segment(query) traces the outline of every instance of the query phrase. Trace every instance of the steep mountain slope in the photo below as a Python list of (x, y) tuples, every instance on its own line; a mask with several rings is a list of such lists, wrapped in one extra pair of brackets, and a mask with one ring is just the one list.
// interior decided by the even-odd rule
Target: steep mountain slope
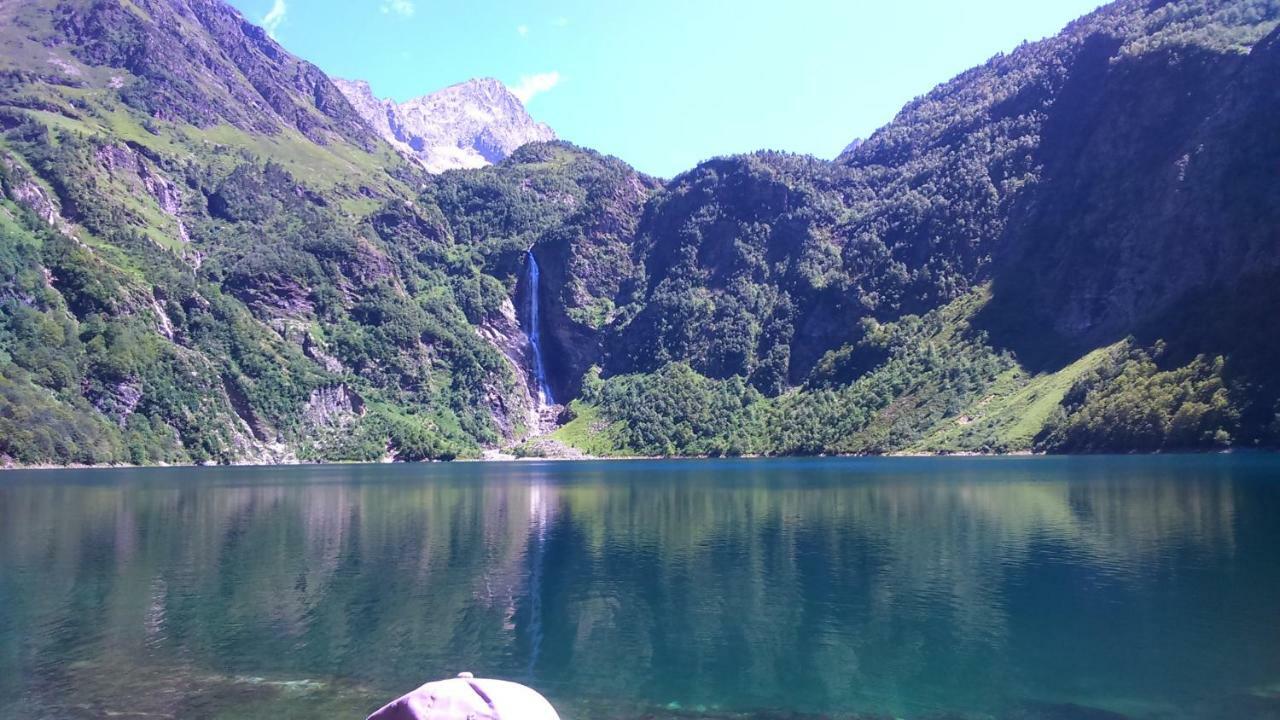
[[(628, 296), (644, 272), (633, 259), (632, 248), (642, 209), (660, 184), (617, 160), (559, 143), (526, 145), (501, 164), (473, 172), (444, 174), (424, 193), (423, 200), (431, 200), (450, 221), (457, 241), (471, 244), (486, 257), (486, 271), (502, 276), (517, 276), (523, 248), (531, 248), (542, 270), (542, 314), (549, 382), (556, 398), (571, 398), (577, 394), (583, 374), (600, 359), (607, 332), (620, 321), (617, 299)], [(529, 290), (522, 280), (514, 287), (514, 306), (525, 308)]]
[(1274, 81), (1280, 68), (1280, 32), (1273, 31), (1247, 53), (1219, 54), (1203, 48), (1179, 46), (1155, 49), (1111, 71), (1100, 81), (1078, 89), (1080, 110), (1049, 119), (1044, 131), (1053, 150), (1042, 154), (1042, 181), (1035, 198), (1014, 208), (1006, 241), (1013, 251), (998, 276), (1000, 290), (1012, 302), (1031, 304), (1028, 323), (1046, 323), (1061, 340), (1086, 345), (1117, 339), (1168, 312), (1192, 290), (1223, 291), (1239, 286), (1249, 275), (1272, 275), (1280, 266), (1276, 234), (1280, 223), (1280, 145), (1275, 118), (1280, 117), (1280, 89)]
[(448, 456), (522, 433), (529, 404), (520, 371), (476, 330), (485, 317), (499, 315), (510, 294), (467, 245), (458, 245), (437, 207), (413, 202), (427, 177), (376, 137), (323, 74), (290, 55), (228, 7), (215, 1), (5, 3), (0, 7), (4, 63), (0, 95), (0, 376), (0, 453), (21, 461), (160, 462)]
[[(648, 272), (633, 323), (619, 327), (604, 374), (650, 373), (673, 361), (719, 383), (689, 385), (681, 373), (605, 382), (588, 412), (616, 447), (650, 452), (849, 452), (903, 449), (1154, 448), (1277, 443), (1274, 322), (1280, 310), (1265, 281), (1280, 256), (1275, 219), (1277, 117), (1271, 83), (1278, 2), (1240, 0), (1229, 2), (1118, 2), (1072, 24), (1060, 35), (998, 57), (909, 104), (892, 123), (845, 152), (834, 165), (765, 155), (711, 161), (674, 181), (649, 207), (636, 244)], [(700, 414), (658, 397), (723, 393), (746, 414), (726, 423), (694, 421)], [(1109, 426), (1095, 441), (1074, 442), (1069, 428)], [(1112, 354), (1092, 352), (1138, 336)], [(763, 399), (733, 383), (744, 378)], [(767, 399), (800, 383), (801, 392)], [(912, 314), (926, 313), (923, 335)], [(1144, 395), (1125, 398), (1125, 385)]]
[[(1051, 227), (1030, 228), (1024, 216), (1051, 203), (1110, 197), (1109, 206), (1140, 223), (1152, 208), (1114, 199), (1115, 188), (1141, 186), (1157, 162), (1176, 176), (1175, 162), (1188, 152), (1151, 127), (1163, 119), (1192, 128), (1208, 120), (1222, 86), (1242, 70), (1250, 47), (1275, 26), (1280, 6), (1271, 0), (1230, 2), (1115, 3), (1075, 23), (1057, 37), (1023, 47), (960, 76), (907, 106), (893, 122), (854, 146), (835, 163), (763, 155), (713, 160), (674, 180), (653, 205), (640, 230), (638, 251), (648, 255), (648, 286), (639, 324), (624, 330), (620, 345), (646, 361), (615, 356), (608, 367), (616, 371), (645, 370), (666, 359), (689, 360), (698, 371), (717, 377), (751, 373), (775, 347), (756, 338), (770, 313), (735, 309), (749, 296), (788, 294), (784, 312), (810, 318), (787, 352), (801, 356), (788, 373), (793, 384), (803, 380), (819, 354), (856, 338), (859, 316), (883, 320), (926, 311), (955, 299), (995, 277), (994, 258), (1045, 257), (1040, 244), (1055, 234)], [(1055, 158), (1078, 159), (1080, 138), (1092, 138), (1104, 122), (1128, 133), (1093, 151), (1101, 157), (1140, 153), (1157, 156), (1141, 167), (1113, 161), (1109, 177), (1096, 168), (1082, 168), (1067, 187), (1043, 185), (1057, 180)], [(707, 322), (723, 323), (745, 359), (726, 368), (676, 324), (688, 317), (697, 329)], [(1128, 106), (1100, 107), (1100, 88), (1111, 97), (1129, 98)], [(1146, 195), (1154, 199), (1171, 197), (1164, 187), (1150, 187)], [(1273, 186), (1255, 172), (1253, 189)], [(721, 319), (696, 316), (714, 306)], [(1253, 162), (1267, 164), (1264, 144)], [(1152, 266), (1147, 281), (1169, 269)], [(1245, 114), (1266, 126), (1266, 114)], [(692, 304), (682, 312), (673, 307), (675, 301)], [(838, 327), (819, 327), (839, 315)], [(1194, 285), (1190, 277), (1171, 292)], [(1161, 253), (1158, 242), (1143, 245)], [(670, 293), (675, 282), (688, 288)]]
[(763, 153), (710, 161), (674, 179), (647, 208), (639, 226), (635, 251), (646, 281), (627, 299), (629, 321), (618, 324), (604, 368), (611, 373), (655, 370), (667, 361), (682, 360), (709, 377), (745, 376), (760, 389), (773, 395), (803, 380), (822, 352), (857, 338), (857, 316), (867, 313), (868, 297), (851, 286), (849, 270), (841, 264), (839, 226), (859, 194), (845, 169), (812, 158)]
[(500, 161), (526, 143), (551, 141), (557, 139), (551, 128), (532, 119), (518, 98), (500, 82), (491, 78), (469, 80), (403, 103), (375, 98), (367, 82), (335, 79), (335, 83), (362, 117), (387, 141), (415, 159), (431, 172), (462, 168), (477, 168)]
[(142, 0), (136, 3), (93, 2), (33, 3), (6, 1), (2, 9), (6, 21), (4, 63), (13, 73), (28, 74), (55, 86), (88, 90), (112, 89), (125, 106), (158, 120), (182, 121), (202, 129), (224, 123), (246, 131), (276, 136), (287, 127), (320, 144), (346, 141), (367, 151), (374, 149), (374, 136), (319, 69), (288, 54), (226, 4), (216, 0), (170, 3)]
[[(556, 439), (593, 452), (671, 454), (1158, 449), (1280, 445), (1280, 384), (1277, 379), (1280, 153), (1277, 0), (1120, 1), (1074, 23), (1058, 36), (994, 58), (911, 103), (891, 123), (832, 162), (771, 152), (710, 160), (662, 185), (615, 160), (562, 143), (485, 144), (511, 156), (489, 167), (432, 175), (381, 138), (402, 121), (361, 91), (351, 104), (333, 83), (216, 0), (0, 0), (0, 462), (162, 462), (453, 457), (520, 442), (539, 422), (529, 390), (526, 250), (537, 258), (548, 377), (558, 400), (571, 401)], [(466, 115), (463, 97), (445, 103)]]

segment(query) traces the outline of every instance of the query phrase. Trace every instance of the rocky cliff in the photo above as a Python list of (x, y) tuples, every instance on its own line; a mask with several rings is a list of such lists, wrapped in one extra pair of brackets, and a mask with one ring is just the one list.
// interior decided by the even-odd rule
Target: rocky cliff
[[(200, 462), (451, 458), (518, 443), (541, 425), (529, 391), (524, 260), (531, 250), (542, 269), (539, 292), (549, 383), (568, 407), (553, 440), (598, 453), (684, 454), (1181, 449), (1280, 445), (1280, 382), (1276, 381), (1280, 183), (1277, 4), (1274, 0), (1123, 0), (942, 84), (833, 162), (771, 151), (711, 160), (662, 183), (616, 159), (554, 141), (498, 83), (480, 80), (402, 105), (376, 99), (364, 84), (335, 84), (217, 0), (39, 0), (0, 7), (0, 462)], [(430, 175), (448, 163), (487, 166)]]
[(550, 127), (531, 118), (518, 98), (500, 82), (492, 78), (472, 79), (402, 103), (375, 97), (368, 83), (363, 81), (334, 80), (337, 86), (360, 114), (384, 139), (419, 162), (430, 172), (462, 168), (476, 168), (498, 162), (526, 143), (554, 140), (556, 136)]

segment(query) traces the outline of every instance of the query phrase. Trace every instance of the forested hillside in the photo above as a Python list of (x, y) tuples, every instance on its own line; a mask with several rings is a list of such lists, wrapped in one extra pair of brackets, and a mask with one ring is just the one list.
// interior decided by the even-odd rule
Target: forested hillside
[(894, 121), (831, 163), (771, 154), (712, 161), (674, 180), (650, 203), (636, 243), (649, 271), (634, 322), (621, 327), (602, 366), (606, 379), (562, 437), (602, 452), (788, 453), (928, 451), (1112, 451), (1269, 446), (1280, 443), (1276, 277), (1280, 262), (1280, 65), (1279, 2), (1118, 2), (1074, 23), (1057, 37), (1020, 47), (948, 82), (907, 106)]
[(525, 250), (537, 256), (549, 382), (566, 407), (553, 438), (594, 454), (686, 454), (1207, 449), (1280, 445), (1280, 384), (1275, 376), (1280, 312), (1280, 2), (1269, 0), (1121, 1), (943, 84), (833, 162), (775, 152), (713, 159), (665, 183), (617, 161), (564, 143), (529, 144), (495, 167), (428, 175), (378, 138), (321, 71), (290, 54), (219, 0), (0, 0), (0, 461), (20, 463), (137, 463), (456, 458), (506, 446), (541, 453), (546, 445), (519, 445), (540, 427), (524, 334)]
[[(22, 462), (160, 462), (447, 457), (519, 434), (526, 423), (523, 385), (499, 350), (476, 333), (475, 325), (505, 302), (512, 279), (500, 271), (484, 273), (488, 260), (474, 243), (458, 243), (437, 206), (418, 199), (425, 177), (374, 136), (320, 70), (293, 58), (222, 2), (99, 2), (5, 4), (2, 112), (3, 231), (0, 341), (3, 405), (0, 451)], [(485, 251), (501, 266), (505, 255), (492, 246)]]

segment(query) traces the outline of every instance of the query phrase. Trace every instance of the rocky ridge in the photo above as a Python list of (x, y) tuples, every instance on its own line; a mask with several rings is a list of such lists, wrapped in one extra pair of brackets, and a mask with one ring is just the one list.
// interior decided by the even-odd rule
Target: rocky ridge
[[(770, 151), (712, 159), (664, 183), (615, 160), (562, 142), (526, 142), (539, 127), (500, 83), (480, 80), (390, 108), (359, 83), (339, 87), (216, 0), (0, 0), (0, 455), (20, 464), (445, 459), (513, 447), (556, 424), (563, 426), (528, 451), (551, 455), (555, 443), (597, 455), (672, 455), (1161, 450), (1280, 446), (1276, 192), (1280, 4), (1275, 0), (1123, 0), (941, 85), (835, 161)], [(549, 381), (564, 410), (539, 412), (529, 388), (528, 354), (519, 313), (530, 293), (523, 264), (531, 251), (542, 271), (538, 295)], [(433, 162), (489, 166), (432, 175)]]
[(402, 103), (376, 97), (367, 82), (335, 79), (334, 82), (361, 116), (385, 139), (433, 173), (462, 168), (476, 168), (499, 162), (525, 143), (555, 140), (556, 135), (550, 127), (531, 118), (518, 98), (501, 82), (492, 78), (472, 79)]

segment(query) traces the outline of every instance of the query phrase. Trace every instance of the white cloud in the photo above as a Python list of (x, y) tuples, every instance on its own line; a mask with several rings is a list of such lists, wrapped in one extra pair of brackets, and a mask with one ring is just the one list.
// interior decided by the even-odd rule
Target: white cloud
[(560, 74), (555, 71), (521, 77), (521, 82), (510, 90), (523, 103), (529, 103), (535, 96), (550, 90), (560, 82)]
[(277, 30), (284, 20), (287, 12), (285, 0), (274, 0), (272, 7), (262, 19), (261, 24), (271, 38), (275, 39)]
[(521, 37), (527, 36), (529, 29), (527, 25), (521, 25), (517, 26), (516, 31)]
[(383, 0), (380, 7), (380, 11), (384, 14), (389, 14), (393, 13), (405, 17), (410, 17), (414, 15), (416, 8), (412, 0)]

